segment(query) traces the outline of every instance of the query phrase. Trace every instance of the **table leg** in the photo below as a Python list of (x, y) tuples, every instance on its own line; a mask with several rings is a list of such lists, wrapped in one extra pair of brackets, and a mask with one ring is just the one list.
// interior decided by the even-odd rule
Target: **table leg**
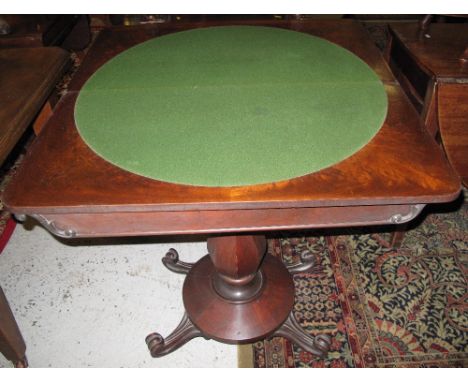
[(390, 243), (389, 243), (391, 248), (398, 249), (400, 248), (407, 230), (408, 225), (407, 224), (404, 224), (397, 226), (395, 230), (392, 234)]
[(11, 310), (2, 289), (0, 288), (0, 352), (17, 367), (27, 367), (28, 365), (25, 354), (26, 346), (23, 339)]
[[(186, 312), (181, 322), (174, 332), (165, 339), (157, 333), (150, 334), (147, 338), (147, 344), (153, 357), (163, 356), (175, 350), (193, 338), (200, 336), (226, 343), (250, 343), (268, 337), (278, 335), (283, 336), (295, 342), (306, 350), (318, 356), (325, 356), (330, 345), (329, 336), (310, 337), (297, 323), (292, 312), (294, 303), (294, 283), (290, 273), (280, 260), (266, 253), (266, 238), (262, 235), (231, 235), (208, 238), (208, 254), (194, 264), (180, 262), (176, 251), (171, 249), (162, 261), (170, 270), (187, 274), (183, 288), (183, 299)], [(305, 271), (314, 265), (312, 259), (302, 259), (303, 263), (298, 266), (290, 268), (291, 272)]]
[(324, 334), (320, 334), (314, 337), (312, 337), (305, 332), (297, 321), (292, 310), (289, 316), (285, 323), (275, 332), (275, 336), (279, 336), (284, 337), (295, 343), (305, 350), (319, 357), (325, 357), (331, 344), (331, 340), (330, 336)]
[(300, 261), (296, 264), (287, 265), (286, 267), (291, 274), (303, 273), (312, 271), (312, 270), (317, 264), (316, 260), (314, 256), (306, 255), (305, 253), (301, 253), (300, 256)]
[(192, 339), (203, 336), (201, 332), (195, 327), (188, 317), (186, 313), (184, 313), (183, 317), (178, 326), (168, 337), (164, 338), (158, 333), (152, 333), (146, 337), (146, 343), (153, 357), (161, 357), (176, 350)]

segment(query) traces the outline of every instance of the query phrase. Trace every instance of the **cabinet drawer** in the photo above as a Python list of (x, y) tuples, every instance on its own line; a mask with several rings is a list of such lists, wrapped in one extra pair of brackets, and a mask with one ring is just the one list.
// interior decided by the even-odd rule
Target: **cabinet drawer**
[(389, 63), (391, 68), (412, 102), (418, 111), (418, 113), (422, 111), (429, 83), (431, 82), (431, 76), (420, 67), (400, 41), (394, 36), (392, 36), (392, 40), (389, 58)]

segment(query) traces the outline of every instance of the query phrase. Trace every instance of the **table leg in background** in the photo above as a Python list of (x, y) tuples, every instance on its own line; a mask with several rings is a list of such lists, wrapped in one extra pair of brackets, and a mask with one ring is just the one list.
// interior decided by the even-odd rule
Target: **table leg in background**
[(26, 346), (5, 295), (0, 286), (0, 352), (17, 367), (27, 367), (27, 360), (25, 354)]

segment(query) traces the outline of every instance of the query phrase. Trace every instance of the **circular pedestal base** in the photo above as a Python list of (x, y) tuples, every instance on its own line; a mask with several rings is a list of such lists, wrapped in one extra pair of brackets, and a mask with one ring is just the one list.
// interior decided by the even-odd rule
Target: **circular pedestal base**
[(186, 311), (192, 322), (205, 336), (225, 343), (236, 343), (251, 342), (268, 336), (281, 326), (288, 317), (294, 305), (294, 285), (292, 277), (282, 262), (270, 255), (266, 255), (261, 266), (263, 274), (263, 287), (256, 297), (245, 302), (231, 301), (220, 296), (212, 285), (216, 275), (216, 271), (209, 256), (205, 256), (195, 264), (186, 277), (183, 288), (183, 299)]

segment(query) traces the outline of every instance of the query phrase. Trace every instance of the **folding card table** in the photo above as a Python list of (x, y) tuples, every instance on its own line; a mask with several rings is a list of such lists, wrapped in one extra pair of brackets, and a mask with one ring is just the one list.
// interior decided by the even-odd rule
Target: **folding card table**
[[(395, 224), (405, 223), (418, 215), (426, 204), (452, 201), (460, 193), (460, 183), (440, 149), (421, 125), (417, 115), (381, 55), (360, 25), (348, 20), (284, 21), (238, 22), (236, 27), (213, 23), (179, 24), (105, 30), (99, 35), (52, 119), (38, 138), (4, 197), (6, 205), (20, 220), (30, 215), (54, 234), (66, 238), (85, 237), (208, 234), (208, 254), (193, 265), (180, 260), (177, 252), (171, 248), (162, 260), (169, 270), (187, 274), (182, 292), (186, 313), (176, 330), (166, 338), (154, 332), (146, 338), (152, 356), (164, 356), (198, 335), (228, 343), (247, 343), (271, 336), (285, 336), (317, 356), (325, 356), (330, 345), (330, 332), (313, 337), (305, 333), (293, 314), (294, 287), (291, 273), (305, 271), (313, 264), (309, 258), (289, 269), (266, 251), (265, 231)], [(319, 164), (307, 162), (315, 155)], [(352, 141), (359, 130), (361, 136)]]

